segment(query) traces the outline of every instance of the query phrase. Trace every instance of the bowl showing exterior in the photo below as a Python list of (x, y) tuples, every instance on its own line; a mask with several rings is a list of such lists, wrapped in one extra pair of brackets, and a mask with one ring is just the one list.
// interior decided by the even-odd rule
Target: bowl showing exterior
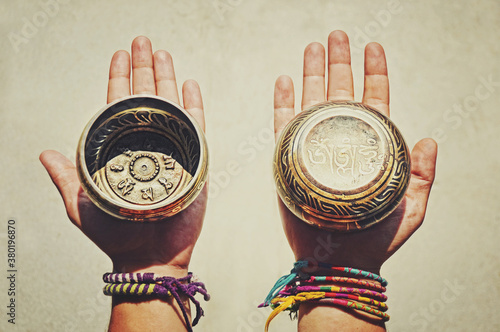
[(196, 198), (203, 188), (208, 174), (208, 153), (206, 140), (202, 130), (194, 119), (177, 104), (161, 97), (150, 95), (134, 95), (116, 101), (107, 105), (93, 117), (84, 129), (78, 145), (76, 162), (78, 175), (83, 189), (95, 205), (112, 216), (133, 221), (155, 221), (174, 215), (189, 206)]
[(402, 135), (390, 119), (369, 106), (359, 103), (347, 102), (326, 102), (311, 107), (298, 114), (284, 129), (278, 139), (274, 155), (273, 172), (278, 193), (281, 199), (291, 212), (308, 224), (324, 229), (347, 232), (365, 229), (381, 221), (398, 207), (403, 198), (409, 183), (410, 175), (410, 154)]

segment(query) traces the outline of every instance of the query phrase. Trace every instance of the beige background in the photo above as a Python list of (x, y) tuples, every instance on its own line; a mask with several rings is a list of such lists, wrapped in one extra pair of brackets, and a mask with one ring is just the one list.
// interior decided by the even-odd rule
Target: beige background
[[(110, 261), (68, 221), (60, 198), (37, 158), (43, 149), (57, 149), (73, 160), (79, 135), (87, 122), (105, 103), (108, 66), (114, 50), (128, 49), (135, 35), (150, 36), (154, 49), (167, 49), (173, 56), (179, 83), (191, 77), (199, 82), (204, 97), (211, 157), (211, 196), (203, 232), (193, 256), (191, 268), (206, 283), (214, 299), (204, 305), (206, 316), (196, 331), (262, 331), (269, 310), (255, 309), (277, 278), (290, 270), (293, 259), (280, 225), (270, 166), (274, 146), (271, 129), (273, 84), (279, 74), (289, 74), (300, 90), (303, 48), (311, 41), (325, 42), (330, 31), (343, 28), (351, 38), (355, 84), (358, 101), (362, 94), (362, 49), (368, 41), (379, 41), (386, 49), (391, 82), (392, 116), (411, 146), (426, 135), (440, 140), (437, 176), (424, 226), (381, 270), (389, 281), (390, 331), (500, 331), (499, 299), (499, 245), (497, 240), (500, 229), (498, 139), (495, 132), (499, 124), (500, 90), (499, 44), (500, 8), (499, 0), (469, 1), (285, 1), (217, 0), (201, 1), (59, 1), (40, 0), (0, 2), (2, 46), (0, 50), (1, 136), (1, 182), (0, 271), (6, 271), (6, 222), (14, 217), (18, 228), (18, 301), (16, 326), (6, 323), (7, 283), (3, 276), (0, 288), (0, 331), (105, 331), (111, 302), (101, 292), (101, 274), (110, 270)], [(284, 313), (273, 322), (270, 331), (293, 331), (296, 325)]]

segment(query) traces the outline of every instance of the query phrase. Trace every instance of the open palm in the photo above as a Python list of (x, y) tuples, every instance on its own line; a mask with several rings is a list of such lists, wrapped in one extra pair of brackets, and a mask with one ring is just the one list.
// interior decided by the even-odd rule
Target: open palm
[[(434, 179), (437, 150), (437, 144), (431, 139), (423, 139), (416, 144), (411, 154), (411, 177), (409, 186), (401, 205), (388, 217), (376, 225), (360, 232), (348, 233), (337, 233), (318, 229), (306, 224), (289, 211), (284, 203), (279, 199), (280, 211), (286, 235), (297, 260), (306, 259), (318, 262), (325, 262), (337, 265), (361, 268), (374, 272), (379, 272), (381, 266), (411, 235), (422, 224), (431, 187)], [(354, 100), (354, 94), (349, 43), (347, 35), (341, 31), (334, 31), (328, 37), (328, 82), (325, 90), (325, 49), (320, 43), (311, 43), (306, 47), (304, 55), (302, 109), (324, 101)], [(373, 107), (383, 114), (389, 117), (389, 85), (385, 55), (382, 46), (376, 43), (369, 43), (365, 50), (365, 67), (363, 103)], [(276, 138), (294, 115), (294, 90), (292, 80), (287, 76), (282, 76), (276, 81), (274, 103)]]
[[(196, 200), (186, 209), (174, 216), (154, 223), (137, 223), (120, 220), (103, 212), (94, 205), (82, 189), (73, 163), (57, 151), (44, 151), (40, 156), (41, 161), (61, 194), (70, 220), (78, 227), (111, 258), (116, 272), (137, 272), (142, 271), (155, 272), (173, 276), (184, 276), (187, 269), (193, 249), (201, 230), (206, 207), (207, 191), (205, 187)], [(114, 54), (110, 67), (107, 102), (109, 103), (131, 94), (131, 84), (133, 94), (151, 94), (164, 97), (180, 105), (172, 58), (168, 52), (160, 50), (153, 54), (150, 41), (145, 37), (137, 37), (132, 44), (132, 57), (125, 51), (119, 51)], [(193, 116), (204, 130), (204, 114), (200, 89), (195, 81), (186, 81), (182, 87), (184, 108)]]

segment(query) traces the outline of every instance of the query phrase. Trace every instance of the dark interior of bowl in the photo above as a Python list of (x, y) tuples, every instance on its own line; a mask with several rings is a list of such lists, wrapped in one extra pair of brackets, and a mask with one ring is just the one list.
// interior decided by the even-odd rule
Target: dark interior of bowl
[(137, 151), (162, 153), (169, 156), (181, 164), (185, 171), (194, 176), (200, 160), (200, 143), (194, 127), (190, 120), (183, 112), (173, 105), (162, 100), (145, 97), (136, 97), (124, 100), (113, 105), (100, 114), (89, 130), (85, 144), (85, 159), (88, 172), (92, 176), (112, 159), (121, 154)]

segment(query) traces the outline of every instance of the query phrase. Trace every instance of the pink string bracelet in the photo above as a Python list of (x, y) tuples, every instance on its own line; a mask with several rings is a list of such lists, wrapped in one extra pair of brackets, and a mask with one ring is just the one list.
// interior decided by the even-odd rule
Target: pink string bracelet
[(363, 295), (370, 297), (375, 298), (381, 301), (387, 301), (387, 295), (378, 292), (366, 289), (354, 288), (349, 287), (327, 286), (286, 286), (285, 289), (279, 292), (279, 295), (285, 296), (294, 295), (298, 293), (305, 292), (324, 292), (347, 293), (351, 293)]
[(313, 268), (317, 267), (330, 270), (341, 272), (355, 276), (359, 276), (370, 279), (380, 282), (382, 286), (387, 286), (388, 282), (383, 278), (377, 274), (371, 272), (353, 268), (347, 267), (341, 267), (335, 266), (331, 264), (325, 263), (319, 263), (318, 262), (316, 266), (313, 262), (308, 262), (308, 268)]
[(279, 296), (282, 297), (292, 296), (300, 293), (315, 292), (321, 292), (324, 298), (341, 298), (348, 299), (365, 303), (376, 306), (377, 307), (384, 311), (388, 310), (387, 304), (382, 299), (381, 301), (371, 298), (354, 294), (345, 293), (337, 292), (328, 292), (320, 290), (316, 290), (302, 291), (298, 290), (295, 292), (288, 293), (284, 292)]
[[(136, 296), (151, 295), (155, 295), (161, 298), (172, 297), (176, 300), (182, 312), (188, 331), (192, 332), (192, 326), (196, 325), (204, 314), (201, 304), (193, 296), (200, 292), (206, 302), (211, 298), (207, 291), (204, 284), (195, 280), (193, 275), (190, 271), (187, 276), (182, 278), (177, 279), (172, 277), (162, 276), (152, 273), (107, 273), (103, 275), (103, 280), (108, 284), (103, 288), (103, 293), (108, 296), (117, 295), (131, 295)], [(192, 301), (196, 308), (196, 316), (191, 324), (186, 308), (180, 296), (185, 295)]]
[(388, 310), (388, 305), (384, 302), (369, 298), (357, 295), (350, 294), (340, 293), (325, 292), (325, 299), (331, 298), (346, 299), (361, 302), (377, 307), (379, 310), (386, 311)]
[(341, 283), (354, 284), (377, 290), (381, 292), (385, 292), (387, 288), (378, 283), (349, 277), (325, 276), (310, 276), (310, 278), (305, 280), (298, 280), (297, 285), (326, 282), (332, 282)]
[(367, 313), (378, 317), (385, 321), (389, 321), (390, 317), (389, 315), (381, 310), (374, 308), (365, 304), (343, 299), (333, 298), (326, 298), (322, 299), (317, 299), (309, 301), (311, 302), (316, 302), (322, 304), (330, 304), (357, 310), (363, 311)]
[[(339, 306), (351, 309), (363, 311), (383, 319), (385, 321), (389, 320), (390, 316), (383, 311), (387, 311), (386, 310), (374, 308), (368, 305), (361, 303), (356, 302), (352, 300), (347, 299), (335, 298), (330, 298), (327, 297), (323, 298), (319, 298), (313, 299), (306, 301), (300, 302), (296, 302), (292, 305), (287, 308), (282, 310), (290, 311), (290, 315), (295, 314), (298, 310), (301, 303), (308, 302), (312, 302), (322, 304), (330, 304)], [(280, 303), (286, 301), (286, 298), (279, 298), (277, 299), (273, 299), (271, 306), (275, 311), (280, 307)]]

